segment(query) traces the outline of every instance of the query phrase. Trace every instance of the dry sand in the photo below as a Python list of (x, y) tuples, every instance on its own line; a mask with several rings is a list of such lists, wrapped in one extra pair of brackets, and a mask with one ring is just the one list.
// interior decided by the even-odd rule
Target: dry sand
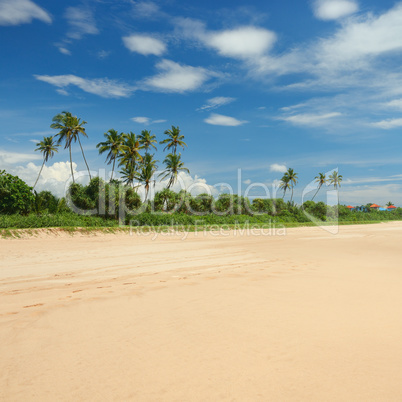
[(141, 235), (95, 235), (42, 234), (36, 237), (0, 240), (0, 400), (9, 401), (362, 401), (402, 401), (402, 223), (341, 227), (338, 235), (331, 235), (318, 228), (288, 229), (285, 236), (227, 232), (222, 235), (193, 233), (184, 241), (177, 235), (152, 237)]

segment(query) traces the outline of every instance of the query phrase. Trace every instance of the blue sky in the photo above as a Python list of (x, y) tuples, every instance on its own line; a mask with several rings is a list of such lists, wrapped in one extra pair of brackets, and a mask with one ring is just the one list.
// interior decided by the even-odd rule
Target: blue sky
[[(103, 139), (103, 133), (112, 128), (121, 132), (149, 130), (162, 141), (164, 131), (174, 125), (180, 127), (189, 146), (181, 155), (191, 174), (182, 176), (186, 185), (215, 186), (214, 195), (221, 189), (218, 183), (229, 183), (237, 192), (239, 168), (243, 193), (249, 184), (262, 183), (270, 188), (289, 166), (298, 173), (299, 181), (295, 190), (295, 200), (300, 203), (303, 190), (317, 174), (338, 168), (343, 177), (340, 199), (345, 204), (383, 203), (390, 201), (402, 206), (402, 62), (402, 2), (337, 0), (295, 1), (286, 0), (237, 2), (221, 1), (188, 2), (171, 0), (158, 2), (92, 0), (63, 2), (43, 0), (0, 0), (0, 121), (0, 168), (19, 175), (32, 185), (41, 165), (41, 155), (33, 151), (38, 140), (55, 133), (49, 126), (54, 115), (65, 109), (87, 121), (84, 145), (90, 168), (95, 171), (108, 168), (94, 146)], [(62, 149), (45, 167), (37, 189), (50, 189), (60, 195), (69, 174), (68, 152)], [(80, 172), (85, 168), (78, 148), (73, 148), (75, 169)], [(164, 156), (161, 147), (155, 156), (162, 162)], [(255, 187), (248, 195), (255, 196), (258, 192)]]

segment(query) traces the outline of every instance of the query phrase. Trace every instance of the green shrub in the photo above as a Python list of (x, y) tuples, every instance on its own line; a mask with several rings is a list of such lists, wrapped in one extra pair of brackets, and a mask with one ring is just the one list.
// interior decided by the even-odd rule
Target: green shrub
[(27, 214), (32, 209), (35, 198), (32, 192), (32, 188), (17, 176), (13, 176), (7, 173), (4, 170), (0, 172), (0, 214), (16, 214), (14, 213)]

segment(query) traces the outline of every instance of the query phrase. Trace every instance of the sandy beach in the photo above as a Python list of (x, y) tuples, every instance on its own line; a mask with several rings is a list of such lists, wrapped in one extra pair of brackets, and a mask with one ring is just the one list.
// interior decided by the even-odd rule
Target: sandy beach
[(43, 233), (18, 239), (0, 239), (0, 401), (396, 401), (402, 399), (402, 223), (391, 222), (386, 224), (342, 226), (336, 236), (318, 228), (287, 229), (285, 233), (189, 233), (185, 240), (177, 233), (154, 236), (144, 234), (91, 234)]

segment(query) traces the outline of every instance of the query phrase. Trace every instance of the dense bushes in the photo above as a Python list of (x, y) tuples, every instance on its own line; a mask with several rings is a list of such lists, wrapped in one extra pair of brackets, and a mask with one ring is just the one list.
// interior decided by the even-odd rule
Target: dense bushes
[(34, 200), (34, 196), (32, 192), (32, 188), (28, 186), (25, 182), (18, 177), (7, 173), (4, 170), (0, 172), (0, 214), (13, 214), (17, 213), (22, 214), (27, 214), (31, 210)]

